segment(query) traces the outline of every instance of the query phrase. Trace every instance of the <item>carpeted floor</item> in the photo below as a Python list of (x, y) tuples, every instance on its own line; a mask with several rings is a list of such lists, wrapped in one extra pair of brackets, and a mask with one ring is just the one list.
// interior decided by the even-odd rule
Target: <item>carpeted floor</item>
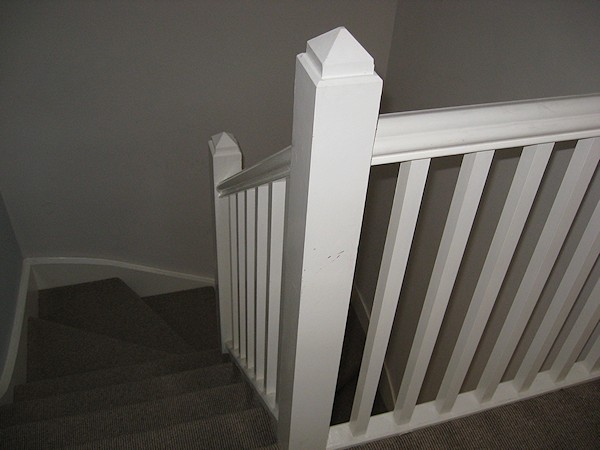
[[(0, 449), (229, 449), (248, 448), (277, 449), (273, 423), (237, 370), (220, 352), (214, 289), (204, 288), (141, 299), (119, 279), (111, 279), (40, 292), (40, 318), (30, 320), (28, 342), (28, 382), (15, 388), (15, 403), (0, 407)], [(358, 446), (362, 449), (493, 449), (600, 448), (600, 381), (578, 386), (399, 436)], [(350, 311), (331, 423), (348, 421), (365, 334)], [(382, 401), (378, 398), (374, 412), (383, 411)]]
[(275, 435), (271, 420), (237, 370), (220, 352), (215, 297), (213, 288), (198, 289), (142, 299), (118, 278), (40, 291), (40, 319), (30, 319), (28, 330), (28, 383), (15, 387), (15, 402), (0, 408), (0, 449), (41, 449), (64, 448), (128, 449), (168, 448), (177, 449), (258, 448), (275, 444)]

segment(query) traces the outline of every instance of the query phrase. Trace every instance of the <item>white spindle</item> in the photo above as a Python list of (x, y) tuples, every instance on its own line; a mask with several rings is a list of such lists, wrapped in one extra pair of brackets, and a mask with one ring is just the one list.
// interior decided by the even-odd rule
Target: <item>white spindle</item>
[(238, 256), (238, 247), (237, 202), (237, 195), (229, 195), (230, 213), (230, 221), (229, 225), (231, 240), (231, 271), (232, 293), (232, 317), (233, 339), (232, 345), (233, 349), (239, 352), (240, 346), (239, 300), (239, 278), (238, 273), (239, 269)]
[(266, 313), (267, 303), (268, 254), (269, 250), (268, 234), (269, 232), (269, 184), (257, 187), (256, 248), (256, 355), (255, 376), (258, 383), (264, 390), (266, 337), (267, 317)]
[(240, 345), (239, 352), (241, 360), (245, 360), (247, 355), (247, 305), (246, 301), (247, 297), (246, 288), (247, 290), (246, 277), (246, 192), (242, 191), (237, 194), (238, 216), (238, 267), (239, 289), (239, 313), (240, 335)]
[(246, 277), (247, 293), (246, 301), (247, 307), (247, 367), (250, 373), (254, 373), (255, 361), (255, 286), (256, 275), (255, 271), (256, 257), (256, 189), (253, 188), (246, 191), (246, 263), (247, 273)]
[(402, 163), (400, 166), (388, 229), (370, 321), (354, 401), (350, 422), (350, 426), (354, 434), (363, 434), (367, 429), (393, 323), (395, 313), (403, 281), (429, 167), (430, 159)]
[(488, 401), (494, 393), (503, 375), (526, 326), (558, 255), (593, 174), (600, 158), (600, 138), (579, 140), (576, 147), (542, 232), (501, 331), (493, 349), (476, 390), (476, 396), (481, 401)]
[[(600, 369), (600, 338), (597, 337), (584, 361), (585, 366), (589, 372), (594, 372)], [(595, 333), (593, 333), (592, 338), (594, 337)]]
[(270, 190), (270, 213), (269, 278), (268, 292), (267, 345), (267, 352), (265, 390), (268, 395), (276, 393), (277, 380), (279, 336), (282, 275), (282, 266), (286, 186), (286, 179), (272, 182)]
[(281, 347), (290, 350), (281, 352), (278, 386), (279, 402), (279, 440), (284, 448), (301, 449), (319, 449), (326, 445), (356, 258), (382, 86), (382, 81), (374, 72), (373, 59), (345, 28), (339, 28), (307, 42), (307, 53), (298, 55), (295, 86), (292, 151), (288, 189), (285, 235)]
[(572, 328), (568, 337), (559, 352), (550, 370), (550, 374), (555, 381), (559, 382), (565, 379), (593, 332), (595, 328), (600, 320), (600, 279), (598, 279), (591, 293)]
[(395, 418), (400, 424), (410, 421), (423, 382), (460, 265), (493, 157), (494, 151), (487, 151), (464, 156), (432, 274), (419, 321), (395, 406)]
[(465, 378), (497, 297), (537, 192), (553, 148), (553, 143), (532, 146), (524, 148), (520, 159), (484, 264), (458, 338), (437, 396), (436, 405), (439, 412), (447, 412), (452, 408)]
[(554, 342), (565, 322), (587, 279), (600, 252), (600, 202), (596, 207), (569, 265), (551, 302), (515, 377), (514, 384), (518, 391), (528, 389), (539, 371)]
[(220, 182), (233, 175), (241, 170), (241, 153), (235, 140), (229, 133), (220, 133), (212, 137), (209, 143), (212, 156), (215, 211), (215, 221), (217, 252), (217, 288), (218, 296), (222, 351), (226, 351), (226, 343), (233, 339), (232, 318), (232, 271), (230, 254), (231, 250), (231, 237), (229, 232), (230, 212), (228, 199), (219, 197), (216, 187)]

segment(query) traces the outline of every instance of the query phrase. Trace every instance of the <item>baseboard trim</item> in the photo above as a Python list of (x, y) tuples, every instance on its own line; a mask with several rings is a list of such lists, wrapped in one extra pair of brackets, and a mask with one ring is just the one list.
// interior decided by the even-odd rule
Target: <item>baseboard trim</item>
[(31, 266), (39, 289), (43, 289), (104, 279), (114, 277), (120, 278), (141, 296), (155, 295), (183, 290), (215, 285), (215, 278), (173, 271), (122, 261), (98, 258), (80, 257), (33, 257), (27, 259)]
[[(16, 382), (13, 379), (21, 340), (26, 311), (28, 310), (27, 306), (28, 298), (30, 299), (30, 288), (31, 266), (29, 261), (25, 259), (22, 264), (21, 274), (11, 332), (8, 345), (6, 357), (0, 379), (0, 404), (8, 403), (12, 403), (12, 392), (8, 392)], [(15, 380), (21, 382), (25, 380)]]
[[(351, 297), (351, 304), (358, 317), (359, 322), (366, 334), (367, 332), (370, 320), (370, 311), (360, 290), (354, 282), (352, 287), (353, 293)], [(388, 410), (393, 410), (395, 405), (396, 397), (396, 391), (393, 387), (392, 378), (388, 365), (384, 361), (383, 370), (384, 375), (383, 380), (384, 380), (380, 385), (382, 399), (385, 405)]]

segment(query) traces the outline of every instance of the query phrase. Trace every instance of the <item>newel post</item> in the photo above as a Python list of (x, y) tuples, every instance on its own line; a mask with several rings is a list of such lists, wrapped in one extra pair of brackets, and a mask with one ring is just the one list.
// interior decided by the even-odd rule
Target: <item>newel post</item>
[(231, 134), (224, 132), (213, 136), (209, 142), (212, 159), (212, 165), (216, 236), (217, 258), (217, 278), (216, 282), (218, 295), (222, 351), (226, 352), (225, 343), (232, 340), (232, 295), (230, 227), (230, 219), (229, 198), (220, 198), (216, 188), (220, 182), (237, 173), (241, 170), (241, 152), (235, 139)]
[(279, 442), (286, 449), (321, 449), (326, 445), (356, 258), (383, 81), (374, 71), (373, 59), (345, 28), (338, 28), (309, 41), (306, 52), (297, 56), (294, 100), (291, 168), (288, 182), (285, 228), (281, 322), (280, 373), (278, 382), (279, 404)]

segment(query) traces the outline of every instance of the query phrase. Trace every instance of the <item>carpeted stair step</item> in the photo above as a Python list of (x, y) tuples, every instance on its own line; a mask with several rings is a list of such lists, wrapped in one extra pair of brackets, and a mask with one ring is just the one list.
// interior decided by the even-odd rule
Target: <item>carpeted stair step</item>
[(235, 413), (212, 417), (200, 420), (186, 422), (168, 427), (123, 435), (112, 438), (94, 441), (78, 446), (67, 448), (82, 450), (104, 450), (108, 449), (137, 450), (151, 449), (156, 450), (229, 449), (254, 449), (270, 445), (277, 441), (271, 419), (266, 411), (261, 408), (256, 408)]
[(150, 429), (162, 428), (182, 423), (241, 411), (257, 407), (258, 403), (249, 387), (243, 383), (233, 384), (153, 401), (117, 407), (111, 409), (35, 422), (9, 427), (2, 430), (2, 441), (0, 449), (10, 449), (53, 448), (79, 444), (94, 440), (112, 438), (120, 435), (146, 431)]
[(218, 350), (209, 350), (202, 352), (198, 352), (182, 355), (172, 355), (158, 360), (131, 365), (122, 366), (89, 372), (75, 374), (57, 378), (47, 379), (16, 386), (14, 390), (14, 402), (37, 399), (70, 392), (77, 392), (114, 384), (137, 381), (158, 376), (170, 374), (180, 371), (196, 369), (226, 362), (228, 358)]
[(43, 290), (39, 292), (39, 312), (40, 318), (104, 335), (171, 353), (186, 353), (194, 350), (180, 337), (132, 290), (121, 279), (113, 278), (105, 280)]
[(28, 381), (35, 381), (43, 379), (61, 377), (67, 375), (118, 366), (128, 365), (161, 359), (171, 355), (166, 352), (126, 342), (106, 336), (81, 330), (42, 319), (30, 319), (28, 329), (28, 349), (27, 358), (28, 370), (27, 375)]
[(139, 381), (111, 385), (83, 391), (67, 393), (40, 399), (18, 402), (0, 407), (0, 428), (21, 423), (45, 420), (54, 417), (61, 417), (108, 409), (119, 406), (150, 401), (235, 383), (240, 381), (239, 371), (230, 363), (224, 363), (218, 365), (171, 374)]
[(219, 324), (215, 292), (212, 287), (201, 288), (154, 296), (144, 297), (143, 301), (157, 314), (180, 336), (190, 345), (199, 351), (219, 347)]

